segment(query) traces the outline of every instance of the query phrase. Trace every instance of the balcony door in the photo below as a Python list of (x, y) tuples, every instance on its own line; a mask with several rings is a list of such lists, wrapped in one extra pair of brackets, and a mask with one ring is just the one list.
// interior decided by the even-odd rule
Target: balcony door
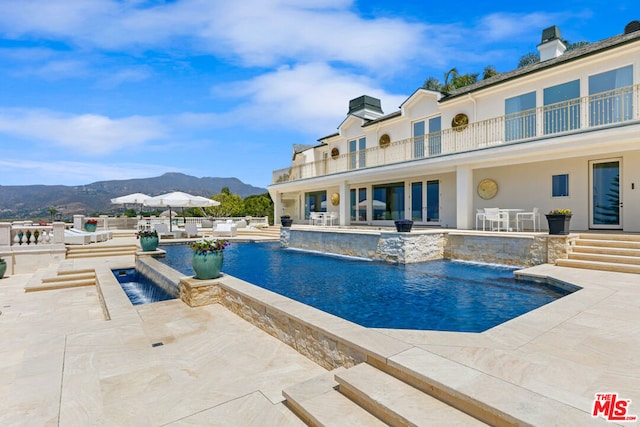
[(590, 169), (591, 170), (590, 201), (590, 228), (605, 229), (622, 229), (622, 186), (620, 181), (621, 173), (621, 159), (608, 159), (600, 161), (592, 161)]

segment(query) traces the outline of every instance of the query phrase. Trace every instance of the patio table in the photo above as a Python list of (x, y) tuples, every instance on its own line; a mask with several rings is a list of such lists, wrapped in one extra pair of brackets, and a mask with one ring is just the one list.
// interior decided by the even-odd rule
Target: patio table
[[(514, 214), (518, 212), (523, 212), (526, 210), (522, 209), (515, 208), (503, 209), (502, 208), (498, 210), (500, 211), (498, 212), (503, 212), (507, 214), (508, 227), (508, 231), (513, 231), (512, 222), (512, 214)], [(513, 215), (514, 220), (516, 216), (517, 215)]]

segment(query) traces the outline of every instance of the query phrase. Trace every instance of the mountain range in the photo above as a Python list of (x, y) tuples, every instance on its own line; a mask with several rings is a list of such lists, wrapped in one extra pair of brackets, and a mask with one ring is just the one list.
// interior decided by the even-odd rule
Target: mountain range
[(95, 213), (108, 214), (121, 214), (124, 210), (123, 205), (114, 205), (109, 200), (113, 198), (138, 192), (153, 196), (174, 191), (181, 191), (195, 195), (207, 197), (220, 193), (223, 187), (228, 187), (231, 192), (244, 198), (248, 196), (267, 193), (267, 189), (252, 186), (234, 178), (207, 177), (199, 178), (179, 173), (166, 173), (158, 177), (138, 179), (102, 181), (80, 186), (48, 185), (0, 186), (0, 219), (29, 219), (50, 218), (50, 208), (55, 208), (64, 219), (76, 214), (91, 215)]

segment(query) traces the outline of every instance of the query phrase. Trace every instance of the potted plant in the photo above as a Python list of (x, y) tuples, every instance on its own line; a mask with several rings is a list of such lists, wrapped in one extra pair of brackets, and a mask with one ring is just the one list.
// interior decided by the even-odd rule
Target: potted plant
[(412, 220), (406, 219), (402, 219), (400, 220), (396, 220), (395, 222), (396, 230), (399, 232), (410, 232), (412, 228), (413, 222)]
[(0, 258), (0, 279), (3, 277), (6, 271), (7, 267), (6, 261), (2, 258)]
[(293, 221), (289, 214), (279, 217), (281, 218), (281, 225), (284, 227), (291, 227)]
[(145, 229), (140, 231), (136, 233), (136, 237), (140, 240), (140, 245), (143, 251), (154, 251), (158, 248), (159, 240), (158, 234), (156, 230)]
[(570, 222), (572, 215), (572, 211), (569, 209), (554, 209), (545, 215), (547, 219), (549, 227), (549, 235), (568, 235), (570, 227)]
[(96, 230), (98, 221), (95, 219), (89, 219), (85, 222), (84, 226), (86, 231), (91, 232), (95, 232)]
[(224, 258), (223, 251), (230, 244), (225, 240), (209, 240), (206, 239), (193, 242), (189, 245), (193, 251), (192, 264), (195, 274), (195, 279), (210, 279), (217, 278), (220, 274)]

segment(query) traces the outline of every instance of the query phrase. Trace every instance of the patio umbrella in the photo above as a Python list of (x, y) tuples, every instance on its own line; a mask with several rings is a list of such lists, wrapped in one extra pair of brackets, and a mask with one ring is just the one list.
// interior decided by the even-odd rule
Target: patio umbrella
[(165, 207), (169, 208), (170, 224), (170, 231), (172, 231), (171, 208), (174, 207), (201, 207), (216, 206), (221, 203), (211, 199), (182, 192), (172, 192), (157, 196), (148, 198), (144, 200), (144, 205), (154, 207)]
[(142, 205), (146, 199), (151, 197), (147, 195), (142, 193), (133, 193), (128, 195), (117, 197), (110, 200), (112, 204), (140, 204), (140, 216), (142, 216)]

